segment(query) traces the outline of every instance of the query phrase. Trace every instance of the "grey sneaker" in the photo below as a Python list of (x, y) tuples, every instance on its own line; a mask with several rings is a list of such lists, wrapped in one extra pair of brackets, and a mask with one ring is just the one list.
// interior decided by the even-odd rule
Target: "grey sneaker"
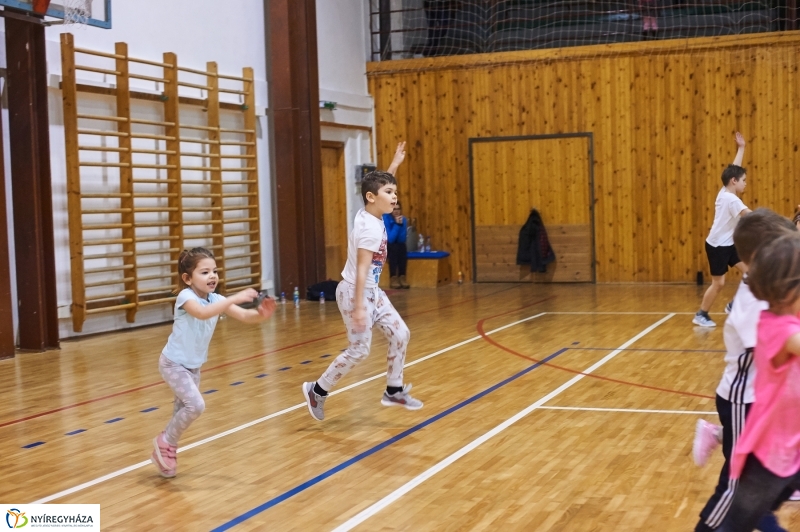
[(692, 323), (701, 327), (716, 327), (716, 323), (710, 319), (707, 314), (696, 313), (693, 319)]
[(411, 383), (403, 386), (403, 391), (389, 395), (385, 390), (380, 403), (385, 406), (401, 406), (411, 410), (417, 410), (423, 408), (423, 403), (419, 400), (411, 397), (409, 393), (412, 387)]
[(731, 301), (726, 305), (724, 310), (726, 314), (730, 314), (732, 310), (733, 301)]
[(321, 421), (324, 419), (324, 404), (327, 396), (320, 396), (314, 392), (314, 382), (304, 382), (302, 386), (304, 396), (309, 412), (314, 419)]

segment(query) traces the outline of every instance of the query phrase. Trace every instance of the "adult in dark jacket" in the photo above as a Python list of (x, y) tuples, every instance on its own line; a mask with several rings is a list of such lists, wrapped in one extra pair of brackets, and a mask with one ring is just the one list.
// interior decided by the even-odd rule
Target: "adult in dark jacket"
[(546, 265), (555, 261), (555, 255), (550, 245), (546, 230), (540, 215), (536, 209), (532, 209), (528, 219), (520, 230), (517, 257), (517, 265), (530, 264), (532, 272), (546, 272)]
[(399, 202), (395, 205), (392, 214), (384, 214), (383, 218), (387, 234), (387, 245), (388, 259), (390, 270), (390, 287), (407, 289), (409, 286), (406, 282), (407, 250), (406, 244), (408, 221), (402, 214), (402, 209)]

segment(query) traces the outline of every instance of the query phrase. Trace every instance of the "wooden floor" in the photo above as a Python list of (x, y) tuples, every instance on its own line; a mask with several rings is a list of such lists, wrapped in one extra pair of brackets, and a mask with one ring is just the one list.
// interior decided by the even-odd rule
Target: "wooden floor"
[[(23, 355), (0, 363), (0, 449), (3, 477), (0, 502), (100, 503), (103, 530), (168, 530), (429, 531), (500, 530), (507, 531), (690, 530), (715, 484), (721, 462), (720, 452), (702, 470), (691, 462), (691, 443), (697, 418), (716, 419), (713, 395), (723, 368), (722, 328), (700, 331), (689, 322), (703, 294), (695, 286), (481, 284), (389, 294), (412, 331), (406, 379), (426, 406), (417, 412), (381, 407), (386, 344), (377, 332), (372, 356), (347, 376), (326, 404), (326, 421), (314, 422), (302, 402), (300, 383), (316, 379), (344, 344), (343, 325), (334, 304), (305, 303), (299, 310), (288, 304), (260, 328), (225, 319), (219, 323), (201, 381), (208, 408), (181, 441), (178, 477), (162, 480), (149, 462), (152, 437), (164, 428), (171, 411), (171, 394), (159, 377), (156, 361), (170, 331), (169, 325), (63, 342), (61, 351)], [(800, 530), (800, 503), (788, 503), (779, 513), (782, 525)]]

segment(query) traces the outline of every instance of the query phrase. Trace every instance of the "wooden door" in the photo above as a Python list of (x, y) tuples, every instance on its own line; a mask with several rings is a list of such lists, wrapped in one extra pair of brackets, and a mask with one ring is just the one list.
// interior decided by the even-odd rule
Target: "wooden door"
[(346, 182), (344, 160), (344, 144), (322, 141), (322, 157), (323, 206), (325, 235), (326, 278), (336, 280), (341, 280), (341, 275), (347, 256), (347, 227)]
[[(474, 139), (471, 144), (472, 186), (474, 234), (473, 248), (476, 282), (594, 282), (591, 194), (591, 140), (588, 134), (573, 136), (557, 136), (504, 139)], [(534, 207), (541, 215), (556, 257), (555, 263), (548, 265), (547, 273), (532, 274), (529, 266), (515, 264), (519, 232)]]

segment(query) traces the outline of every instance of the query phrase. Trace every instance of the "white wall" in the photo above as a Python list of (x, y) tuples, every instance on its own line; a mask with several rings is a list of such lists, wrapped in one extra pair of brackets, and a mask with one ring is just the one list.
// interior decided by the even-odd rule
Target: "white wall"
[(363, 207), (360, 191), (356, 191), (355, 180), (356, 165), (373, 162), (374, 145), (374, 102), (367, 90), (366, 63), (369, 57), (369, 41), (368, 0), (317, 0), (317, 29), (320, 99), (338, 103), (335, 110), (319, 110), (322, 123), (358, 126), (364, 129), (354, 129), (325, 125), (321, 129), (322, 140), (345, 142), (345, 183), (348, 205), (348, 225), (352, 229), (352, 222), (358, 209)]
[[(261, 216), (262, 264), (262, 283), (267, 289), (272, 287), (274, 276), (271, 182), (265, 110), (267, 106), (266, 55), (263, 0), (237, 0), (235, 9), (222, 10), (217, 0), (123, 0), (113, 2), (113, 28), (109, 30), (90, 27), (71, 29), (78, 47), (113, 53), (115, 42), (127, 42), (130, 56), (160, 62), (164, 52), (176, 52), (180, 66), (204, 70), (208, 61), (217, 61), (220, 74), (241, 75), (242, 67), (252, 67), (255, 73), (258, 122), (258, 151)], [(57, 281), (61, 337), (74, 336), (68, 313), (71, 297), (66, 202), (66, 167), (60, 91), (58, 87), (61, 71), (59, 35), (66, 29), (54, 25), (46, 30), (49, 83), (50, 87), (51, 162), (56, 250)], [(172, 313), (169, 305), (159, 305), (138, 310), (136, 324), (126, 324), (122, 311), (88, 317), (83, 332), (91, 333), (172, 320)], [(81, 100), (93, 110), (110, 106), (107, 112), (113, 112), (113, 102), (107, 97), (81, 95)], [(162, 119), (161, 106), (137, 102), (137, 111), (142, 118)], [(79, 81), (108, 85), (102, 74), (78, 72)], [(182, 119), (204, 121), (200, 110), (181, 107)], [(131, 80), (132, 90), (156, 92), (155, 83)], [(109, 68), (108, 64), (95, 64), (92, 56), (78, 55), (80, 64)], [(222, 120), (233, 124), (225, 127), (236, 127), (236, 118), (223, 115)], [(16, 285), (12, 262), (12, 287)], [(6, 149), (6, 165), (8, 170), (9, 157)], [(4, 43), (4, 36), (0, 36), (0, 43)]]

